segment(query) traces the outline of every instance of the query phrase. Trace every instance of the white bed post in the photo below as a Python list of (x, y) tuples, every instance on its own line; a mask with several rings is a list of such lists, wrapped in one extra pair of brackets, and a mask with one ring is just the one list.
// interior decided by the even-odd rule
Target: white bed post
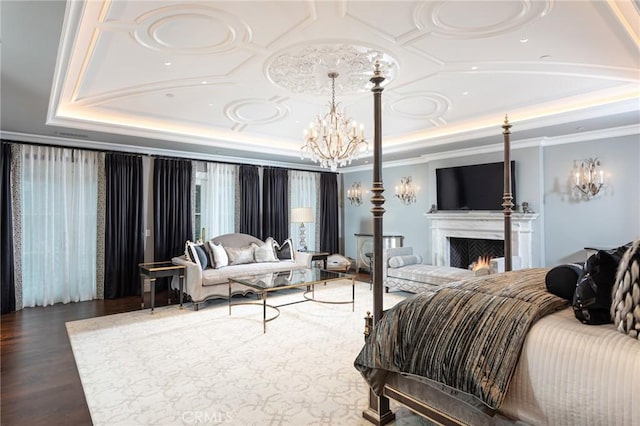
[[(381, 165), (381, 112), (382, 108), (381, 95), (383, 89), (380, 84), (386, 79), (381, 74), (379, 62), (376, 62), (373, 76), (370, 80), (373, 85), (372, 89), (374, 100), (374, 150), (372, 193), (373, 234), (374, 245), (373, 256), (373, 326), (381, 319), (383, 314), (382, 265), (381, 261), (382, 255), (383, 215), (385, 211), (383, 207), (385, 200), (383, 195), (384, 189), (382, 180)], [(384, 425), (394, 420), (396, 415), (389, 409), (389, 399), (384, 396), (377, 396), (370, 388), (369, 393), (369, 407), (362, 414), (364, 418), (376, 425)]]

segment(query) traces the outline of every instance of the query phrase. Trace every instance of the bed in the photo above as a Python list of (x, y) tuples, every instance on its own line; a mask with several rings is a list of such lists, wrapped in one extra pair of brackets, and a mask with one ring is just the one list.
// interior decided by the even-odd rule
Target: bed
[[(614, 329), (614, 325), (588, 326), (576, 320), (566, 301), (546, 291), (544, 280), (547, 268), (535, 268), (490, 275), (445, 285), (443, 289), (410, 297), (385, 313), (354, 363), (375, 393), (395, 399), (435, 421), (445, 424), (507, 424), (513, 422), (540, 425), (640, 425), (640, 406), (636, 403), (640, 390), (640, 342)], [(515, 297), (515, 303), (508, 303), (509, 297)]]
[[(393, 399), (439, 424), (468, 425), (512, 424), (558, 425), (640, 425), (640, 341), (616, 330), (613, 324), (597, 326), (584, 325), (575, 319), (573, 312), (566, 301), (547, 292), (544, 280), (547, 270), (543, 268), (511, 271), (511, 218), (512, 204), (510, 168), (505, 166), (504, 216), (505, 272), (445, 285), (440, 289), (412, 296), (386, 312), (382, 310), (383, 292), (382, 265), (374, 263), (373, 316), (365, 326), (366, 343), (354, 363), (370, 386), (369, 405), (362, 415), (374, 424), (387, 424), (395, 418), (389, 407), (389, 399)], [(372, 192), (374, 240), (374, 258), (381, 258), (381, 245), (383, 207), (380, 146), (382, 76), (376, 71), (372, 79), (374, 99), (374, 163)], [(510, 164), (510, 125), (505, 117), (504, 128), (504, 164)], [(459, 316), (447, 317), (452, 311), (458, 311)]]

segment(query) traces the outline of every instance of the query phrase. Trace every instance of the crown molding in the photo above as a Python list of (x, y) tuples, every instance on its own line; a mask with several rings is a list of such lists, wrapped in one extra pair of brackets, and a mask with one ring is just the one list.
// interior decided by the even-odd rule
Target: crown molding
[[(553, 137), (549, 137), (533, 138), (520, 141), (511, 141), (511, 149), (514, 150), (536, 147), (543, 147), (561, 145), (603, 139), (610, 139), (614, 138), (640, 134), (640, 124), (632, 125), (613, 128)], [(384, 162), (382, 168), (399, 167), (425, 163), (437, 160), (462, 157), (503, 151), (504, 147), (503, 142), (479, 147), (450, 150), (432, 154), (426, 154), (416, 158), (404, 160), (390, 161)], [(350, 173), (364, 171), (372, 169), (372, 163), (367, 165), (350, 167), (341, 170), (341, 173)]]

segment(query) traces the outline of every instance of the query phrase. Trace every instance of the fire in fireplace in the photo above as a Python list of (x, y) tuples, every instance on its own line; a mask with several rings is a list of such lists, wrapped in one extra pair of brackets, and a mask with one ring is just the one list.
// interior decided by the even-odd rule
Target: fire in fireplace
[(477, 262), (480, 257), (488, 258), (487, 264), (491, 258), (504, 256), (504, 240), (497, 240), (470, 238), (462, 238), (450, 237), (450, 266), (467, 269), (472, 263)]

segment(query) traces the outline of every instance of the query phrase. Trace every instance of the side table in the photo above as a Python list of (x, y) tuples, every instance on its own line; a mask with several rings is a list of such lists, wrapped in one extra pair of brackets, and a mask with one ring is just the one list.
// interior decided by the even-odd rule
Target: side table
[(323, 263), (323, 267), (322, 269), (326, 270), (327, 268), (327, 261), (329, 254), (328, 252), (322, 252), (309, 251), (305, 252), (308, 253), (311, 257), (311, 261), (322, 261)]
[[(144, 298), (144, 280), (146, 276), (150, 281), (150, 289), (151, 295), (150, 299), (151, 311), (152, 315), (154, 311), (155, 299), (155, 284), (157, 278), (179, 276), (179, 289), (180, 309), (182, 309), (182, 295), (183, 291), (185, 270), (187, 268), (183, 265), (178, 265), (174, 264), (170, 261), (162, 261), (160, 262), (143, 263), (139, 264), (139, 271), (141, 279), (141, 308), (145, 309)], [(168, 302), (171, 303), (170, 296)]]

